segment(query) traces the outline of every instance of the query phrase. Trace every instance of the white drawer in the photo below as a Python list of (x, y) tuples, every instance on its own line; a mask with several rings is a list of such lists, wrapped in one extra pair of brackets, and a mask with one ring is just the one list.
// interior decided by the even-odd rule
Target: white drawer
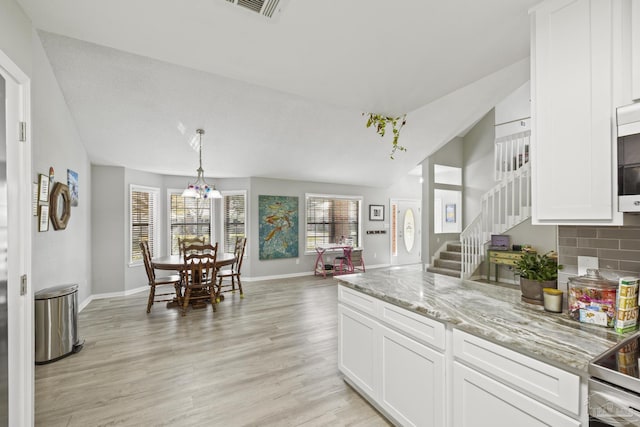
[(498, 380), (536, 398), (576, 415), (580, 415), (580, 378), (576, 375), (537, 360), (454, 328), (453, 333), (453, 353), (455, 358), (483, 371)]
[(444, 351), (445, 347), (445, 324), (431, 319), (403, 308), (381, 301), (379, 318), (387, 324), (399, 330), (406, 335), (437, 349)]
[(338, 301), (362, 312), (375, 316), (376, 314), (376, 307), (378, 300), (375, 298), (358, 291), (353, 290), (341, 285), (338, 288)]

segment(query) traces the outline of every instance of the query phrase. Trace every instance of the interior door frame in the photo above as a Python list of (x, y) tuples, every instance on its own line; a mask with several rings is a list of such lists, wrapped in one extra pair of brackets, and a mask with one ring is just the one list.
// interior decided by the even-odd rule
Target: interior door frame
[[(8, 274), (7, 295), (8, 337), (8, 362), (9, 426), (25, 426), (34, 425), (34, 344), (33, 297), (31, 279), (31, 232), (32, 228), (31, 195), (31, 139), (30, 78), (0, 49), (0, 74), (5, 79), (6, 97), (6, 134), (7, 156), (8, 216)], [(26, 123), (26, 141), (19, 142), (20, 122)], [(26, 293), (20, 295), (20, 282), (23, 275), (27, 278)]]

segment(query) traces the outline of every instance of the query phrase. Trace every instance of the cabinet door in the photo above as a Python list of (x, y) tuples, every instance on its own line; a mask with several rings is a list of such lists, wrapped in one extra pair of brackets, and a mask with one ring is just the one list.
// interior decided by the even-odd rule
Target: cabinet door
[(458, 362), (454, 362), (453, 371), (453, 427), (462, 427), (488, 426), (497, 427), (540, 427), (544, 426), (565, 427), (580, 427), (581, 423), (558, 412), (512, 389), (507, 386), (465, 366)]
[(533, 36), (532, 41), (532, 104), (533, 118), (532, 141), (532, 220), (534, 224), (592, 223), (611, 223), (614, 218), (613, 141), (613, 103), (612, 79), (613, 45), (612, 0), (547, 0), (532, 13)]
[(379, 326), (374, 320), (339, 303), (338, 308), (338, 369), (360, 389), (371, 397), (377, 400), (379, 387), (377, 386), (379, 374), (377, 355), (377, 346)]
[(404, 336), (386, 327), (381, 327), (381, 337), (382, 341), (380, 356), (382, 366), (381, 375), (380, 404), (389, 414), (403, 425), (410, 426), (430, 426), (437, 427), (445, 425), (444, 420), (445, 391), (444, 374), (444, 355)]

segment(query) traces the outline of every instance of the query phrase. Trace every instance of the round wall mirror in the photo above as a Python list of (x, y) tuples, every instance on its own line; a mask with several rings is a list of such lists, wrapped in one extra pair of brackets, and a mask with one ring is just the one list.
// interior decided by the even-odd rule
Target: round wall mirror
[(61, 230), (65, 229), (69, 220), (71, 212), (71, 199), (68, 186), (59, 182), (56, 182), (50, 196), (50, 207), (49, 211), (52, 224), (55, 230)]

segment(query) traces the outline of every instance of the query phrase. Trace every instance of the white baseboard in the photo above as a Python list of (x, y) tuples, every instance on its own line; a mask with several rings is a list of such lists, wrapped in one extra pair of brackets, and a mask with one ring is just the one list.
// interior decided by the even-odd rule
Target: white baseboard
[(142, 292), (143, 292), (150, 287), (146, 285), (137, 288), (131, 289), (124, 291), (105, 293), (97, 294), (92, 294), (81, 303), (80, 303), (78, 308), (78, 312), (81, 312), (91, 301), (99, 299), (105, 299), (110, 298), (127, 296)]
[[(78, 311), (79, 312), (86, 308), (91, 301), (99, 299), (103, 299), (127, 296), (146, 291), (148, 288), (148, 284), (137, 288), (124, 291), (114, 292), (95, 294), (91, 295), (79, 304)], [(314, 271), (304, 272), (276, 275), (251, 277), (242, 275), (242, 280), (246, 282), (250, 282), (266, 280), (284, 279), (288, 278), (308, 276), (314, 274)], [(364, 266), (367, 270), (387, 267), (391, 264), (378, 264), (376, 265), (372, 265)]]
[(249, 277), (241, 276), (243, 281), (248, 282), (267, 280), (280, 279), (296, 277), (300, 277), (312, 275), (315, 273), (313, 272), (302, 272), (298, 273), (295, 273), (279, 275)]

